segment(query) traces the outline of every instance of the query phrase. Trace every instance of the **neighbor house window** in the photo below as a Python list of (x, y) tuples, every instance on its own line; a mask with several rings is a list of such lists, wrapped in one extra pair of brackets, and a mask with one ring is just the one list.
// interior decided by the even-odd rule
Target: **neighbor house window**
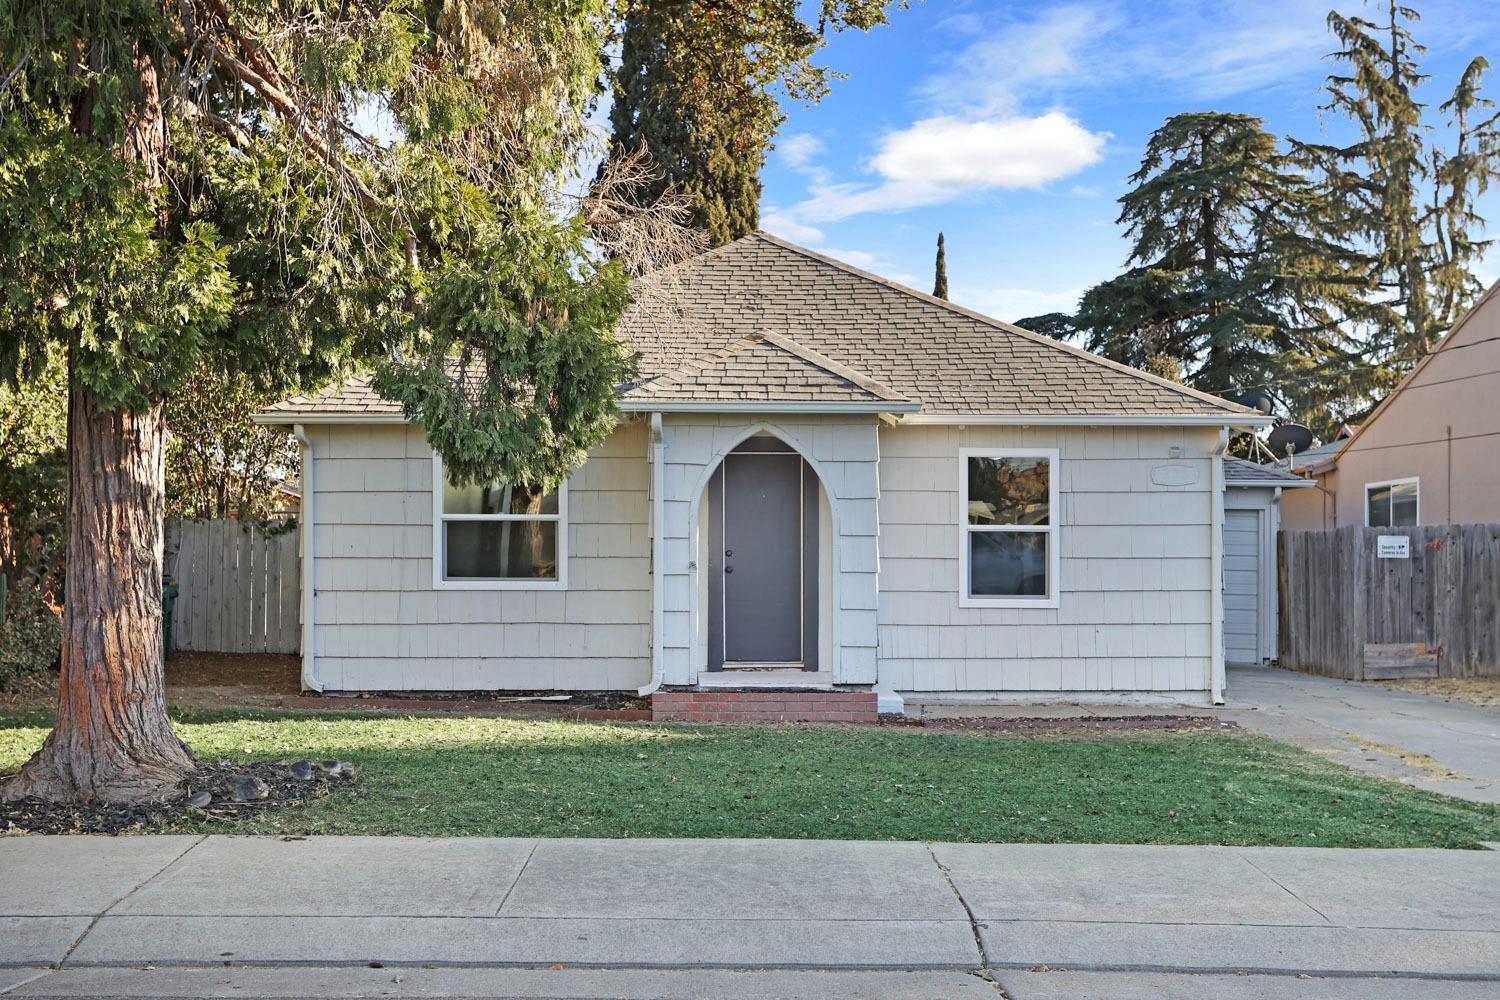
[(1370, 527), (1384, 527), (1413, 526), (1418, 524), (1419, 498), (1419, 478), (1410, 478), (1385, 482), (1366, 484), (1366, 525)]
[(457, 486), (443, 475), (441, 459), (434, 456), (435, 517), (434, 522), (435, 585), (439, 587), (495, 588), (558, 587), (563, 586), (566, 542), (566, 484), (554, 492), (506, 483)]
[(963, 449), (960, 456), (960, 603), (967, 606), (1044, 607), (1056, 606), (1059, 562), (1057, 478), (1058, 450), (1022, 449), (993, 450)]

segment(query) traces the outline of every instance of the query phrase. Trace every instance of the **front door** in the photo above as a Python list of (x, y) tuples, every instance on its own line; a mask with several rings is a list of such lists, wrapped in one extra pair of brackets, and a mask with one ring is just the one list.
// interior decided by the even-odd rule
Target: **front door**
[[(816, 602), (805, 599), (816, 590), (816, 506), (812, 507), (812, 525), (809, 533), (806, 496), (816, 497), (816, 485), (800, 456), (775, 439), (753, 438), (747, 447), (727, 455), (710, 489), (711, 544), (710, 623), (710, 669), (763, 664), (798, 664), (814, 670), (806, 646), (815, 646)], [(814, 643), (804, 642), (811, 626)], [(806, 621), (811, 606), (813, 622)]]

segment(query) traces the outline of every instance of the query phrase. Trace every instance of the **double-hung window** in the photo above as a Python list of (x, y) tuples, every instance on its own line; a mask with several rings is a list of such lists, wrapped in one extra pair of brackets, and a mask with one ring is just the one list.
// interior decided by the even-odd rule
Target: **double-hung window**
[(976, 607), (1056, 607), (1058, 599), (1059, 548), (1058, 539), (1058, 449), (963, 449), (960, 453), (960, 605)]
[(434, 455), (434, 586), (440, 589), (544, 589), (565, 587), (566, 543), (566, 483), (553, 492), (505, 483), (457, 486), (443, 475), (441, 458)]
[(1419, 478), (1409, 478), (1384, 482), (1366, 484), (1366, 527), (1386, 527), (1413, 526), (1419, 523)]

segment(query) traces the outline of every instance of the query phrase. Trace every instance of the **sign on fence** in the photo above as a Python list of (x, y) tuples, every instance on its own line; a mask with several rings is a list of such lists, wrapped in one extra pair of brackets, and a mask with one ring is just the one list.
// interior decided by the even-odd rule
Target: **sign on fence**
[(168, 520), (165, 572), (174, 578), (179, 589), (174, 608), (172, 649), (245, 653), (297, 653), (300, 648), (300, 581), (299, 530), (294, 526), (263, 527), (257, 524), (232, 520)]
[(1410, 559), (1410, 539), (1404, 535), (1379, 535), (1377, 541), (1377, 557), (1383, 559)]

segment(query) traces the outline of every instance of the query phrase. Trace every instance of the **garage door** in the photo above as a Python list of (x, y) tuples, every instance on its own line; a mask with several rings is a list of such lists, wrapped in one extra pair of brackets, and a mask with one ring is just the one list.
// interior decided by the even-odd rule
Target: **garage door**
[(1225, 515), (1224, 538), (1224, 628), (1226, 661), (1231, 664), (1254, 664), (1259, 662), (1258, 647), (1259, 632), (1260, 588), (1262, 575), (1261, 554), (1260, 511), (1226, 510)]

